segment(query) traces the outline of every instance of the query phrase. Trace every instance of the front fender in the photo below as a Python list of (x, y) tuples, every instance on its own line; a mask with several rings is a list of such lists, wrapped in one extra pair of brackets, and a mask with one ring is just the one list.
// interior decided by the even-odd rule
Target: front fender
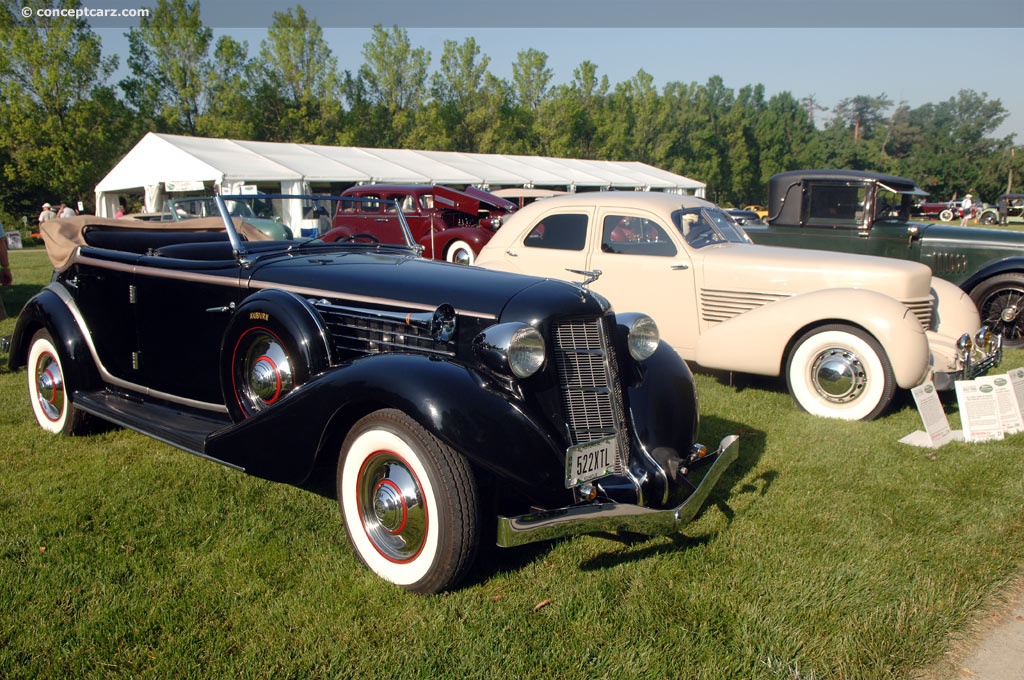
[(308, 477), (319, 456), (335, 453), (323, 449), (329, 442), (337, 441), (337, 429), (349, 427), (351, 418), (382, 408), (395, 408), (404, 412), (477, 465), (494, 473), (498, 478), (542, 498), (545, 492), (562, 491), (558, 498), (564, 501), (563, 448), (538, 424), (542, 420), (527, 413), (504, 393), (496, 391), (479, 375), (461, 365), (417, 355), (382, 354), (362, 358), (337, 366), (295, 390), (273, 407), (231, 427), (212, 434), (206, 442), (205, 454), (242, 467), (250, 474), (297, 485)]
[(1024, 257), (1010, 257), (994, 262), (988, 264), (973, 274), (966, 280), (960, 284), (960, 288), (966, 292), (969, 293), (977, 286), (986, 280), (997, 275), (1009, 273), (1015, 273), (1024, 274)]
[(936, 301), (934, 325), (933, 330), (940, 335), (957, 338), (966, 332), (972, 335), (981, 327), (981, 319), (977, 308), (974, 302), (966, 292), (951, 282), (933, 276), (931, 288)]
[(910, 310), (900, 301), (876, 291), (844, 288), (823, 290), (798, 295), (765, 305), (722, 322), (703, 333), (699, 339), (695, 359), (698, 364), (708, 368), (774, 376), (780, 375), (790, 344), (797, 336), (810, 328), (827, 323), (845, 323), (863, 328), (881, 343), (889, 357), (898, 386), (906, 388), (916, 386), (927, 375), (929, 364), (929, 345), (924, 329)]

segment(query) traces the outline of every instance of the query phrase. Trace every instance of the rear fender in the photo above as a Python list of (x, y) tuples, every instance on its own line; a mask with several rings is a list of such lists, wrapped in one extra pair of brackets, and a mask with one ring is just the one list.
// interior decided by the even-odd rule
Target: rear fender
[(493, 232), (480, 227), (459, 227), (436, 230), (433, 235), (433, 251), (431, 247), (431, 236), (429, 232), (422, 237), (418, 243), (424, 247), (424, 257), (432, 257), (435, 249), (438, 255), (437, 259), (442, 259), (447, 248), (454, 241), (459, 240), (467, 242), (475, 253), (479, 252), (490, 239)]
[(40, 329), (47, 329), (53, 338), (65, 371), (69, 374), (69, 382), (79, 389), (96, 389), (101, 382), (88, 341), (79, 322), (81, 317), (70, 295), (57, 284), (51, 283), (29, 300), (24, 306), (18, 317), (12, 337), (8, 364), (12, 371), (25, 366), (32, 337)]
[(824, 289), (770, 303), (722, 322), (701, 334), (694, 359), (700, 365), (708, 368), (774, 376), (780, 375), (791, 343), (806, 330), (828, 323), (844, 323), (863, 328), (880, 342), (890, 359), (898, 386), (905, 388), (916, 386), (927, 375), (929, 368), (929, 344), (924, 330), (916, 317), (902, 302), (883, 294), (867, 289)]

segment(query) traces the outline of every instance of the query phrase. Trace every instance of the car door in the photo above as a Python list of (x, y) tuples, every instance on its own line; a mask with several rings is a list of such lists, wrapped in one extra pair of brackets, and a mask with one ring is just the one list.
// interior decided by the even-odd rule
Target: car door
[(133, 354), (137, 347), (137, 336), (133, 318), (132, 286), (135, 264), (140, 255), (112, 250), (84, 247), (81, 252), (83, 258), (60, 278), (71, 292), (103, 371), (121, 380), (136, 382), (139, 377), (133, 367)]
[(558, 212), (546, 213), (525, 228), (503, 255), (508, 269), (521, 273), (579, 282), (584, 281), (585, 275), (573, 273), (568, 270), (584, 270), (587, 265), (588, 230), (592, 213), (592, 209), (574, 207)]
[(656, 215), (632, 209), (604, 208), (595, 217), (595, 228), (591, 230), (592, 245), (587, 269), (602, 271), (600, 277), (590, 285), (591, 289), (607, 297), (618, 312), (643, 312), (655, 319), (663, 339), (686, 359), (694, 356), (699, 330), (693, 261), (677, 230)]
[(220, 382), (221, 341), (234, 307), (244, 298), (245, 291), (240, 280), (241, 267), (234, 259), (209, 262), (148, 256), (140, 260), (135, 276), (135, 317), (137, 321), (139, 340), (137, 361), (141, 378), (149, 389), (163, 394), (210, 404), (223, 404)]

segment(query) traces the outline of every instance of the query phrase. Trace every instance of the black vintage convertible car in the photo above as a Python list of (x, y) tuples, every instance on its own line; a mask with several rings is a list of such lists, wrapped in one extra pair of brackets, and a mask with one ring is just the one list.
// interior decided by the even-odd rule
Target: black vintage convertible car
[(654, 535), (674, 532), (695, 515), (738, 450), (737, 437), (726, 437), (714, 452), (696, 443), (698, 415), (693, 379), (684, 362), (660, 340), (651, 318), (639, 313), (614, 313), (606, 300), (579, 285), (425, 260), (413, 245), (383, 245), (361, 234), (330, 244), (314, 239), (275, 241), (228, 214), (221, 198), (222, 220), (166, 224), (82, 217), (46, 223), (44, 236), (56, 268), (51, 282), (26, 304), (8, 341), (11, 369), (26, 366), (31, 407), (42, 429), (66, 435), (83, 433), (98, 418), (256, 476), (299, 486), (324, 488), (322, 476), (333, 481), (348, 536), (360, 559), (381, 577), (415, 592), (430, 593), (450, 588), (466, 573), (483, 535), (506, 547), (581, 533), (624, 530)]

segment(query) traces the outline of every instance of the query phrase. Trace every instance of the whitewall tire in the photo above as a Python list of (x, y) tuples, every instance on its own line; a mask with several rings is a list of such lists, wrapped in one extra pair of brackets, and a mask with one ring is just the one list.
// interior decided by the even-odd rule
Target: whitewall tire
[(401, 411), (387, 409), (374, 412), (357, 422), (346, 437), (338, 463), (337, 490), (339, 504), (349, 539), (359, 558), (380, 577), (414, 592), (427, 594), (443, 591), (455, 585), (465, 574), (475, 554), (479, 537), (478, 502), (476, 484), (468, 462)]
[(475, 253), (470, 245), (464, 241), (460, 240), (456, 240), (449, 245), (446, 254), (446, 260), (453, 263), (471, 265), (475, 262)]
[(787, 362), (786, 375), (790, 392), (798, 406), (813, 415), (850, 420), (871, 420), (881, 415), (892, 402), (896, 388), (895, 378), (889, 359), (877, 340), (861, 329), (839, 324), (833, 324), (814, 329), (804, 334), (795, 344)]
[(69, 381), (52, 336), (45, 330), (39, 330), (33, 336), (30, 343), (27, 365), (28, 386), (33, 413), (38, 424), (45, 431), (57, 434), (68, 435), (80, 434), (86, 430), (86, 414), (75, 407), (71, 398), (73, 387)]

